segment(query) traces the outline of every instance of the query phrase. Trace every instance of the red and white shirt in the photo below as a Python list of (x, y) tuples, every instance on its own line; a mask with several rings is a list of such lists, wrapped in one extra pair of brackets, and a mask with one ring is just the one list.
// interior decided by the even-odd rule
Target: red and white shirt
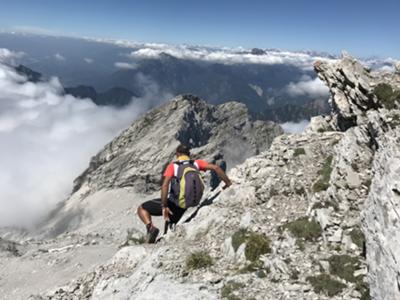
[[(174, 177), (175, 171), (175, 167), (173, 162), (169, 164), (165, 170), (163, 176), (166, 177)], [(194, 164), (200, 171), (204, 171), (206, 170), (205, 168), (208, 164), (209, 163), (203, 160), (194, 160)], [(177, 161), (183, 161), (190, 160), (190, 158), (186, 156), (180, 156)]]

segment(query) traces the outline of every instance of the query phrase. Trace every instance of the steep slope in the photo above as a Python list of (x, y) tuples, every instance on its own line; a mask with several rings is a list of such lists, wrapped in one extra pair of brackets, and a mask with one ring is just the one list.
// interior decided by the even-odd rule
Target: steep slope
[(195, 216), (184, 221), (159, 244), (124, 247), (112, 260), (66, 286), (36, 299), (50, 299), (91, 298), (98, 299), (185, 299), (370, 299), (398, 299), (400, 294), (398, 287), (399, 235), (398, 224), (400, 152), (399, 145), (399, 73), (383, 76), (369, 72), (350, 56), (346, 56), (334, 64), (316, 63), (316, 70), (331, 89), (332, 116), (315, 118), (306, 133), (299, 135), (284, 135), (276, 138), (269, 150), (249, 159), (229, 172), (235, 185), (217, 195), (208, 194), (204, 204), (195, 212)]
[[(214, 154), (223, 153), (230, 167), (248, 157), (268, 148), (275, 136), (282, 134), (282, 130), (277, 124), (252, 120), (243, 104), (232, 102), (217, 106), (208, 105), (197, 97), (187, 95), (178, 97), (146, 114), (107, 145), (92, 160), (89, 167), (75, 182), (75, 192), (52, 213), (36, 234), (13, 234), (8, 229), (1, 230), (0, 249), (0, 294), (7, 299), (27, 299), (29, 295), (65, 284), (72, 279), (80, 277), (112, 258), (119, 248), (126, 241), (127, 233), (139, 239), (145, 227), (135, 215), (137, 206), (142, 202), (159, 196), (159, 180), (163, 165), (172, 160), (175, 149), (181, 141), (193, 145), (195, 156), (211, 160)], [(155, 222), (161, 227), (161, 219)]]
[[(109, 196), (116, 201), (117, 195), (110, 196), (115, 191), (120, 190), (123, 195), (128, 194), (122, 190), (129, 188), (131, 194), (137, 194), (136, 198), (155, 197), (151, 194), (159, 190), (161, 174), (165, 164), (173, 160), (174, 152), (177, 146), (182, 142), (190, 145), (193, 149), (194, 157), (200, 157), (211, 161), (214, 155), (221, 153), (227, 162), (228, 167), (238, 164), (246, 158), (256, 154), (270, 146), (274, 137), (283, 133), (282, 129), (273, 122), (252, 121), (248, 114), (245, 105), (233, 102), (217, 106), (210, 105), (196, 97), (188, 95), (177, 97), (165, 104), (147, 113), (106, 146), (97, 155), (92, 158), (88, 168), (75, 180), (73, 194), (63, 207), (57, 211), (47, 224), (44, 231), (52, 236), (76, 228), (86, 222), (93, 225), (100, 221), (104, 215), (99, 214), (105, 205), (103, 201), (91, 200), (91, 194), (95, 193), (94, 199), (107, 198), (98, 194), (108, 189)], [(132, 202), (121, 196), (122, 202), (115, 206), (119, 208), (132, 206)], [(118, 221), (119, 210), (114, 209), (110, 202), (110, 211), (115, 211), (114, 219)]]
[[(339, 62), (315, 64), (316, 71), (331, 89), (332, 116), (314, 118), (306, 132), (300, 135), (283, 135), (276, 137), (268, 150), (271, 135), (267, 124), (252, 121), (238, 103), (231, 103), (213, 107), (191, 96), (179, 97), (144, 116), (109, 144), (92, 159), (89, 168), (75, 181), (75, 191), (69, 200), (54, 214), (43, 231), (50, 239), (38, 237), (17, 243), (4, 239), (0, 241), (0, 293), (11, 299), (25, 299), (33, 293), (32, 299), (287, 299), (398, 299), (400, 295), (398, 278), (400, 254), (399, 220), (400, 160), (399, 134), (400, 68), (396, 73), (383, 75), (371, 72), (346, 54)], [(213, 193), (207, 191), (202, 206), (188, 212), (174, 232), (169, 232), (157, 245), (131, 245), (139, 242), (139, 233), (132, 230), (132, 237), (121, 250), (116, 252), (128, 228), (141, 230), (140, 222), (132, 215), (140, 202), (156, 195), (157, 183), (163, 164), (171, 159), (178, 141), (190, 142), (195, 148), (195, 154), (209, 158), (221, 150), (232, 165), (239, 157), (258, 153), (228, 172), (235, 185), (225, 191)], [(279, 133), (279, 128), (269, 123), (274, 133)]]
[(195, 96), (179, 96), (171, 101), (149, 112), (109, 144), (91, 160), (89, 167), (75, 182), (74, 191), (81, 189), (98, 190), (103, 188), (131, 186), (141, 192), (152, 191), (159, 188), (159, 180), (163, 165), (173, 159), (174, 151), (180, 142), (190, 145), (194, 150), (195, 155), (209, 160), (217, 153), (223, 153), (229, 166), (242, 162), (248, 157), (257, 153), (262, 149), (268, 148), (275, 136), (282, 133), (282, 128), (271, 122), (252, 121), (248, 114), (245, 105), (233, 102), (215, 106), (209, 105)]

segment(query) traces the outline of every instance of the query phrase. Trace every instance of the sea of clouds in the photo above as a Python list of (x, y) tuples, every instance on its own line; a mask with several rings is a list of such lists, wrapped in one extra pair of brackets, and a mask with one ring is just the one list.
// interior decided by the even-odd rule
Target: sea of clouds
[(160, 95), (154, 84), (149, 86), (148, 92), (143, 99), (133, 99), (131, 106), (119, 110), (114, 108), (97, 106), (89, 99), (78, 99), (70, 95), (64, 95), (63, 88), (57, 78), (53, 78), (49, 81), (36, 83), (30, 82), (23, 76), (17, 73), (8, 63), (22, 54), (4, 49), (0, 49), (0, 211), (0, 226), (32, 226), (44, 216), (60, 202), (64, 200), (71, 191), (73, 181), (88, 165), (90, 158), (123, 129), (130, 125), (141, 113), (147, 110), (151, 102), (164, 100), (170, 95)]
[(156, 59), (166, 54), (179, 59), (191, 60), (214, 63), (231, 64), (262, 64), (266, 65), (283, 64), (293, 65), (306, 70), (312, 70), (313, 64), (316, 60), (324, 60), (322, 61), (334, 60), (330, 57), (316, 54), (311, 54), (304, 52), (294, 52), (278, 50), (265, 50), (263, 54), (254, 54), (247, 50), (242, 48), (223, 48), (183, 45), (174, 45), (150, 43), (140, 44), (134, 43), (127, 41), (114, 41), (98, 40), (101, 42), (109, 42), (125, 48), (134, 48), (126, 57), (130, 61), (126, 62), (116, 62), (116, 67), (125, 68), (131, 61), (136, 62), (142, 59)]
[[(56, 77), (44, 82), (34, 83), (28, 81), (24, 76), (17, 74), (11, 65), (26, 54), (0, 48), (0, 222), (0, 226), (32, 226), (43, 217), (60, 202), (66, 199), (71, 191), (73, 181), (88, 165), (90, 158), (123, 129), (130, 125), (139, 115), (155, 105), (173, 96), (164, 94), (151, 79), (141, 73), (137, 79), (145, 88), (147, 95), (140, 99), (135, 98), (129, 106), (122, 109), (97, 106), (89, 99), (78, 99), (70, 95), (64, 95), (63, 88)], [(132, 48), (124, 57), (124, 61), (116, 61), (114, 67), (122, 69), (135, 69), (139, 60), (150, 58), (158, 58), (165, 54), (171, 55), (177, 58), (228, 64), (290, 64), (300, 67), (306, 71), (311, 69), (316, 60), (332, 60), (332, 58), (306, 53), (269, 50), (262, 55), (256, 55), (242, 49), (234, 49), (199, 47), (183, 45), (174, 46), (162, 44), (138, 44), (119, 41), (110, 41), (120, 46)], [(286, 92), (293, 96), (307, 95), (311, 97), (327, 97), (329, 91), (319, 79), (305, 76), (296, 82), (290, 82), (285, 88)], [(301, 133), (309, 122), (305, 120), (298, 123), (289, 122), (281, 124), (285, 131), (291, 133)], [(383, 65), (371, 60), (368, 64), (377, 68), (392, 68), (393, 62), (388, 61)], [(53, 59), (67, 61), (67, 56), (56, 53)], [(83, 55), (82, 60), (89, 64), (97, 63), (91, 58)]]
[[(17, 74), (12, 65), (25, 54), (21, 52), (14, 52), (7, 49), (0, 49), (0, 219), (0, 226), (18, 226), (31, 227), (42, 218), (60, 202), (66, 199), (71, 191), (73, 181), (88, 165), (90, 158), (123, 129), (130, 125), (141, 113), (172, 96), (163, 94), (152, 80), (143, 75), (136, 79), (145, 87), (146, 96), (140, 99), (133, 99), (132, 104), (122, 109), (97, 106), (89, 99), (78, 99), (70, 95), (65, 95), (62, 86), (56, 77), (47, 81), (35, 83), (28, 81), (22, 74)], [(133, 51), (129, 54), (130, 62), (116, 62), (116, 68), (136, 68), (135, 59), (145, 59), (149, 57), (159, 57), (163, 52), (178, 58), (211, 61), (227, 63), (265, 63), (263, 64), (290, 63), (297, 64), (308, 68), (312, 66), (310, 55), (275, 52), (260, 56), (223, 49), (191, 48), (184, 46), (173, 47), (159, 44), (146, 44), (146, 47)], [(290, 93), (305, 93), (316, 94), (326, 93), (319, 81), (304, 77), (300, 83), (291, 83), (287, 88)], [(305, 125), (287, 126), (286, 130), (292, 131)], [(53, 57), (58, 60), (67, 60), (58, 52)]]

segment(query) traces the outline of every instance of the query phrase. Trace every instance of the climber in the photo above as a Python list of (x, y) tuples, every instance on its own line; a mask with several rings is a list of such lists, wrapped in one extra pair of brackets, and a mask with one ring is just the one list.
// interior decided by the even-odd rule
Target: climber
[(163, 216), (165, 220), (173, 224), (178, 222), (188, 207), (195, 206), (199, 204), (203, 192), (204, 186), (199, 171), (204, 171), (209, 170), (214, 171), (225, 184), (224, 189), (228, 187), (232, 184), (230, 180), (222, 169), (217, 165), (208, 163), (203, 160), (190, 160), (190, 150), (188, 146), (181, 144), (177, 148), (175, 153), (177, 160), (167, 165), (163, 174), (163, 178), (161, 190), (161, 198), (150, 200), (143, 203), (138, 207), (137, 212), (141, 220), (146, 226), (147, 234), (146, 239), (148, 243), (154, 243), (159, 233), (159, 229), (152, 224), (151, 216)]
[[(225, 172), (226, 172), (227, 167), (226, 162), (227, 161), (223, 160), (223, 154), (221, 153), (219, 153), (214, 156), (212, 161), (211, 163), (218, 166)], [(214, 191), (219, 185), (221, 181), (220, 177), (218, 175), (215, 171), (211, 170), (211, 174), (210, 183), (211, 191)]]

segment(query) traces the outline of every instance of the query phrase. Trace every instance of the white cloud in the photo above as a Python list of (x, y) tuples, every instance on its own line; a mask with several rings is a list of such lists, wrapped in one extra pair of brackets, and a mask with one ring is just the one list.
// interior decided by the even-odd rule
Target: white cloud
[(307, 127), (310, 122), (311, 121), (305, 120), (303, 120), (297, 123), (295, 122), (288, 122), (280, 124), (280, 125), (286, 133), (300, 133), (304, 132), (305, 128)]
[(312, 70), (314, 62), (317, 60), (322, 60), (326, 61), (331, 59), (307, 53), (272, 50), (268, 50), (262, 55), (251, 54), (249, 51), (244, 51), (243, 49), (215, 48), (181, 45), (174, 46), (163, 44), (131, 44), (119, 41), (115, 44), (135, 48), (128, 56), (134, 59), (150, 59), (159, 58), (163, 53), (182, 59), (195, 60), (228, 64), (239, 64), (243, 63), (248, 64), (289, 64), (297, 66), (307, 70)]
[(259, 86), (254, 84), (249, 84), (249, 87), (253, 89), (259, 97), (262, 97), (264, 93), (263, 89)]
[(288, 94), (292, 96), (298, 96), (307, 95), (311, 97), (327, 97), (329, 94), (329, 88), (318, 78), (313, 79), (308, 76), (303, 76), (299, 82), (294, 83), (292, 82), (287, 85), (285, 89)]
[(9, 62), (22, 57), (26, 54), (23, 52), (15, 52), (11, 51), (8, 49), (4, 48), (0, 48), (0, 62)]
[(62, 33), (58, 32), (44, 28), (32, 26), (14, 26), (10, 28), (13, 32), (22, 33), (35, 34), (42, 35), (57, 36), (62, 35), (60, 34)]
[(138, 65), (134, 63), (121, 62), (117, 62), (113, 65), (115, 65), (115, 67), (122, 69), (135, 69), (139, 66)]
[(54, 58), (59, 61), (65, 61), (66, 60), (64, 56), (63, 57), (60, 53), (56, 53), (55, 55), (54, 53)]
[(89, 64), (91, 64), (95, 61), (91, 58), (84, 58), (84, 61)]
[(127, 126), (142, 112), (148, 109), (149, 105), (156, 104), (159, 99), (165, 100), (167, 96), (161, 94), (158, 88), (146, 78), (142, 78), (143, 83), (148, 85), (146, 97), (135, 100), (124, 110), (97, 106), (90, 99), (77, 99), (70, 95), (63, 95), (63, 89), (56, 77), (47, 82), (33, 83), (28, 81), (22, 76), (17, 74), (12, 68), (0, 63), (0, 145), (0, 226), (7, 226), (18, 225), (29, 226), (37, 221), (52, 209), (70, 193), (73, 181), (88, 165), (91, 156), (95, 154), (120, 131)]
[(387, 73), (393, 73), (396, 69), (394, 65), (390, 66), (384, 65), (386, 66), (383, 66), (378, 69), (377, 70), (377, 71)]
[(391, 73), (395, 72), (397, 63), (398, 64), (400, 64), (400, 61), (389, 57), (381, 59), (383, 58), (370, 59), (362, 60), (361, 63), (363, 63), (366, 67), (370, 68), (373, 72)]

